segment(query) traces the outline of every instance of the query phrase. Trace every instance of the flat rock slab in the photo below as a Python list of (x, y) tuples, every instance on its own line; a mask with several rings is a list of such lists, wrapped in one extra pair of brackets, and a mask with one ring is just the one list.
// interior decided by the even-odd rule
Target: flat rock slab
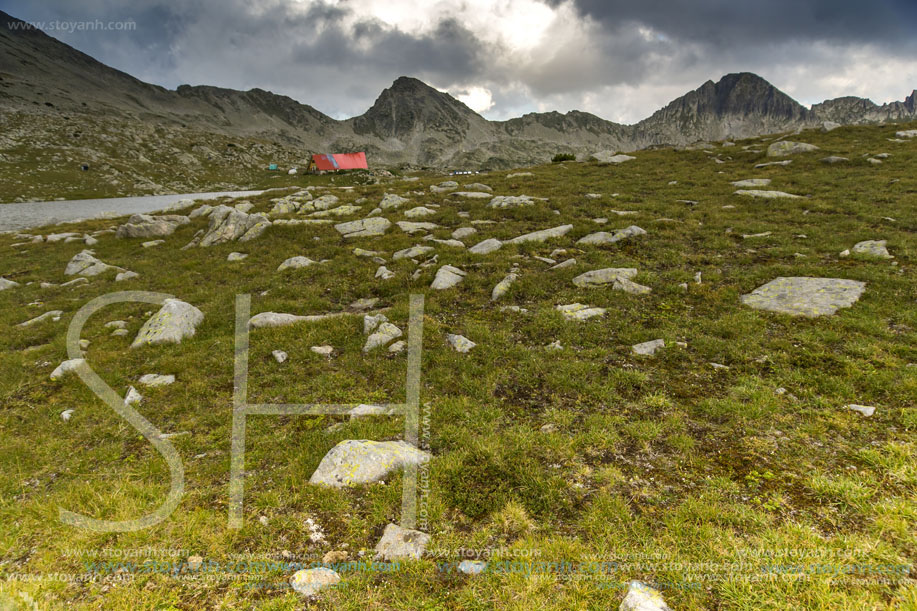
[(387, 229), (391, 226), (391, 221), (382, 217), (374, 217), (337, 224), (336, 223), (335, 228), (344, 238), (366, 237), (383, 235)]
[(317, 315), (298, 315), (287, 313), (265, 312), (253, 316), (249, 321), (249, 328), (256, 328), (277, 327), (286, 326), (302, 322), (314, 322), (348, 314), (343, 312)]
[(430, 535), (421, 531), (403, 528), (394, 524), (388, 524), (385, 529), (383, 535), (375, 549), (377, 559), (387, 561), (410, 558), (417, 559), (421, 558), (430, 539)]
[(833, 314), (840, 308), (850, 307), (861, 297), (867, 283), (848, 279), (801, 277), (779, 277), (770, 282), (741, 297), (743, 303), (753, 308), (794, 315), (813, 317)]
[(412, 247), (393, 253), (392, 259), (395, 260), (406, 258), (410, 259), (422, 256), (435, 251), (435, 248), (430, 246), (423, 246), (417, 245)]
[(779, 141), (773, 143), (768, 146), (767, 153), (767, 157), (783, 156), (811, 152), (819, 150), (819, 147), (806, 143), (787, 141)]
[(599, 286), (607, 284), (612, 284), (617, 280), (621, 278), (630, 279), (634, 278), (639, 271), (635, 268), (604, 268), (583, 273), (573, 279), (573, 285), (580, 287)]
[(488, 208), (499, 209), (513, 208), (520, 207), (531, 206), (535, 204), (535, 199), (526, 195), (520, 195), (518, 196), (495, 196), (488, 204)]
[(304, 569), (297, 571), (291, 578), (291, 586), (293, 590), (304, 596), (314, 596), (320, 591), (336, 585), (341, 581), (339, 574), (329, 568), (323, 567)]
[(449, 194), (452, 196), (457, 196), (472, 199), (489, 199), (493, 197), (492, 192), (474, 191), (456, 191)]
[(750, 179), (747, 179), (735, 181), (731, 183), (734, 186), (740, 188), (755, 188), (759, 187), (768, 186), (772, 182), (771, 179), (763, 178), (754, 178)]
[(470, 248), (469, 252), (473, 254), (486, 255), (498, 250), (502, 247), (503, 243), (499, 240), (495, 238), (491, 238), (482, 241)]
[(145, 345), (157, 345), (169, 343), (181, 343), (182, 339), (193, 336), (197, 326), (204, 320), (204, 315), (199, 309), (188, 303), (175, 299), (166, 299), (161, 309), (146, 322), (141, 328), (130, 347), (135, 348)]
[(530, 242), (542, 242), (546, 240), (563, 236), (573, 228), (573, 224), (569, 224), (521, 235), (508, 241), (508, 243), (515, 244)]
[(466, 274), (465, 272), (450, 265), (445, 265), (438, 270), (430, 288), (438, 290), (442, 290), (450, 288), (462, 282)]
[(735, 194), (759, 198), (771, 199), (784, 198), (792, 198), (790, 199), (800, 198), (801, 196), (773, 190), (743, 190), (742, 189), (735, 191)]
[(397, 226), (403, 231), (410, 234), (418, 232), (422, 232), (431, 231), (440, 227), (438, 224), (430, 222), (397, 221)]
[(28, 327), (47, 320), (59, 321), (61, 316), (64, 313), (60, 310), (52, 310), (44, 313), (36, 317), (21, 323), (17, 324), (17, 327)]
[(176, 379), (174, 375), (145, 374), (138, 379), (139, 383), (146, 386), (155, 387), (159, 386), (170, 385), (174, 383)]
[(631, 346), (634, 354), (649, 356), (653, 355), (656, 351), (665, 347), (665, 343), (663, 339), (657, 339)]
[(335, 487), (344, 487), (377, 482), (393, 471), (403, 468), (408, 465), (417, 465), (430, 461), (430, 454), (421, 450), (402, 440), (380, 442), (369, 440), (346, 440), (339, 443), (327, 453), (310, 479), (310, 483)]
[(603, 316), (606, 312), (606, 308), (592, 307), (577, 303), (563, 305), (558, 305), (554, 307), (568, 320), (583, 321), (596, 316)]
[(613, 233), (605, 232), (597, 232), (585, 236), (576, 242), (578, 244), (588, 245), (609, 244), (615, 243), (625, 239), (641, 235), (645, 235), (646, 231), (635, 225), (622, 229), (618, 230)]
[(753, 167), (756, 169), (760, 169), (773, 166), (787, 166), (791, 164), (793, 160), (789, 159), (787, 160), (771, 162), (766, 162), (757, 164)]

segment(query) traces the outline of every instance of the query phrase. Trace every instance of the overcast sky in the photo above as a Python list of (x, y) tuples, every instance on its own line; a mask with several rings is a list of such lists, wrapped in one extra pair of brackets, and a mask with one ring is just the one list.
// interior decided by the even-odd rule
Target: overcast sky
[(846, 94), (868, 97), (879, 103), (903, 99), (917, 84), (917, 0), (495, 0), (40, 0), (0, 0), (0, 9), (26, 21), (133, 21), (134, 30), (47, 32), (105, 63), (142, 79), (171, 88), (187, 82), (245, 89), (259, 87), (290, 96), (338, 119), (361, 114), (398, 75), (413, 76), (454, 95), (490, 119), (503, 119), (533, 111), (580, 109), (623, 124), (636, 122), (684, 93), (729, 72), (750, 71), (760, 75), (805, 105)]

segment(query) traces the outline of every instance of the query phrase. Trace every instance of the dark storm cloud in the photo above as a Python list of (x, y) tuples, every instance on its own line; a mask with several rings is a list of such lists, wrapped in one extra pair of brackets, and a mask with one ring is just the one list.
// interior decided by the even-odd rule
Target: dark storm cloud
[[(631, 22), (647, 25), (673, 38), (704, 43), (717, 48), (733, 48), (737, 46), (777, 43), (789, 40), (849, 43), (867, 43), (890, 46), (904, 44), (913, 49), (917, 27), (917, 2), (913, 0), (681, 0), (573, 0), (580, 12), (593, 18), (614, 32)], [(561, 0), (549, 0), (555, 7)]]

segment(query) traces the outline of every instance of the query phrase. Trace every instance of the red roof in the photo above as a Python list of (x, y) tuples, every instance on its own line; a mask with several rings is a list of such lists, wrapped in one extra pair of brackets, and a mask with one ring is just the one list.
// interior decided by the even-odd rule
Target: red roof
[(329, 171), (351, 169), (368, 169), (366, 158), (364, 152), (359, 152), (355, 153), (333, 154), (317, 154), (312, 157), (316, 169)]

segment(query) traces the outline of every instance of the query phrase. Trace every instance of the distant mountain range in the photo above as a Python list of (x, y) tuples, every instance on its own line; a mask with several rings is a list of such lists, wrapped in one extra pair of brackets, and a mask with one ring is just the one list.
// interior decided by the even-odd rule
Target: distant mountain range
[(363, 115), (340, 121), (287, 97), (259, 89), (243, 91), (207, 86), (180, 86), (174, 91), (142, 81), (107, 66), (40, 31), (10, 24), (20, 21), (0, 11), (0, 109), (9, 112), (36, 113), (82, 113), (136, 120), (171, 127), (180, 126), (230, 136), (259, 138), (315, 152), (367, 151), (371, 166), (409, 164), (418, 166), (502, 168), (544, 162), (561, 150), (586, 157), (598, 151), (629, 151), (661, 145), (687, 145), (695, 142), (749, 137), (816, 126), (826, 121), (853, 124), (917, 119), (917, 90), (901, 102), (879, 105), (865, 98), (845, 97), (825, 101), (808, 109), (754, 73), (727, 74), (716, 83), (709, 81), (634, 125), (621, 125), (581, 111), (532, 113), (506, 121), (489, 121), (456, 99), (413, 78), (399, 77)]

